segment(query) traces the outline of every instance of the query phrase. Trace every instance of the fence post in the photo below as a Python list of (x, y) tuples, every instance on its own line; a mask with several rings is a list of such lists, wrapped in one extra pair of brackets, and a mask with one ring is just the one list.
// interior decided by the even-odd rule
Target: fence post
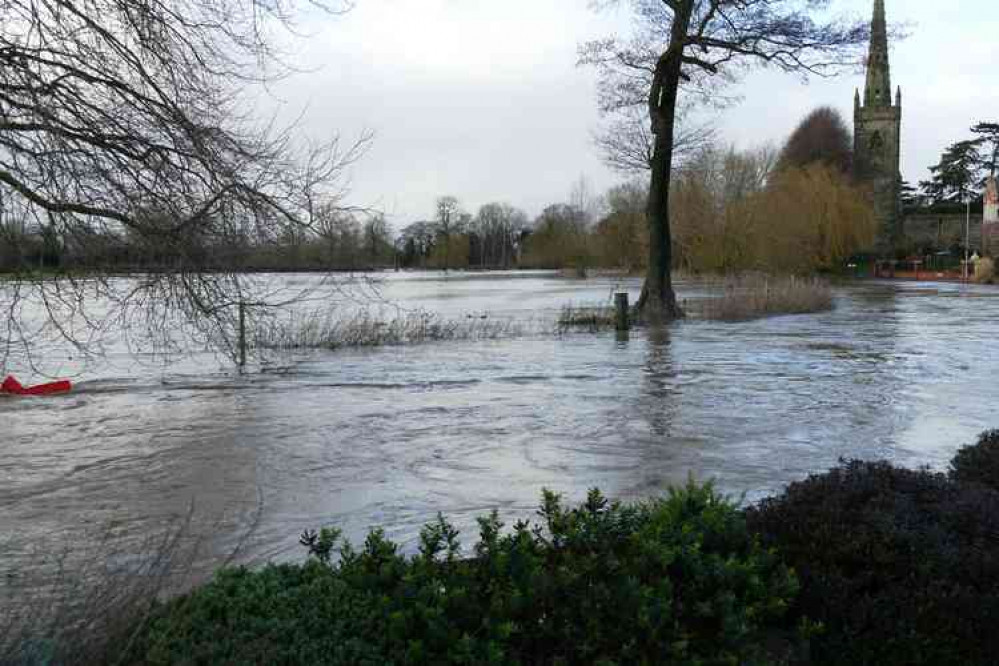
[(618, 293), (615, 295), (616, 315), (616, 330), (621, 331), (628, 331), (630, 328), (629, 313), (629, 297), (628, 293)]
[(244, 301), (239, 301), (239, 365), (241, 368), (245, 367), (247, 354), (246, 327), (246, 310)]

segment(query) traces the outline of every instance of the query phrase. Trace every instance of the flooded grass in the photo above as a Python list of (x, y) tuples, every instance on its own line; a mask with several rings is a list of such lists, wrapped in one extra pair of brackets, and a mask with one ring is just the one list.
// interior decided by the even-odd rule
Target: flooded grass
[(556, 321), (556, 333), (561, 334), (571, 331), (581, 331), (594, 333), (609, 330), (613, 330), (616, 326), (616, 313), (614, 307), (607, 305), (564, 305), (561, 310)]
[(684, 308), (690, 317), (700, 319), (739, 322), (779, 315), (817, 313), (832, 310), (834, 305), (832, 288), (827, 282), (818, 278), (801, 278), (793, 276), (774, 277), (766, 276), (743, 276), (726, 279), (710, 288), (719, 294), (684, 302)]
[[(834, 304), (832, 288), (826, 281), (816, 278), (802, 278), (791, 276), (776, 277), (750, 275), (726, 278), (704, 278), (695, 281), (688, 278), (687, 282), (693, 284), (707, 295), (682, 300), (681, 306), (688, 318), (698, 320), (740, 322), (780, 315), (813, 313), (831, 310)], [(572, 330), (594, 333), (616, 329), (616, 312), (613, 306), (604, 304), (584, 305), (570, 304), (562, 307), (556, 322), (556, 329), (559, 334)], [(640, 314), (632, 307), (631, 318), (633, 325), (640, 326), (644, 323)]]
[(255, 336), (255, 346), (265, 349), (330, 349), (408, 345), (432, 342), (493, 340), (518, 336), (525, 332), (526, 325), (507, 319), (492, 318), (487, 315), (467, 315), (462, 319), (446, 319), (436, 314), (423, 311), (403, 313), (391, 318), (383, 318), (364, 310), (344, 317), (332, 312), (318, 312), (294, 316), (258, 329)]

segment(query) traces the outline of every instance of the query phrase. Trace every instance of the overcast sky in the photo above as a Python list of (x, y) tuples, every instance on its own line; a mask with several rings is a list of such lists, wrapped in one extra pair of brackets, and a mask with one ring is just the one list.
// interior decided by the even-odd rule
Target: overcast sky
[[(367, 129), (377, 134), (370, 151), (353, 171), (351, 201), (383, 209), (395, 227), (432, 216), (435, 197), (455, 194), (470, 212), (489, 201), (507, 201), (534, 216), (547, 204), (566, 200), (573, 182), (584, 176), (600, 191), (622, 179), (602, 165), (590, 139), (597, 122), (594, 72), (576, 66), (577, 45), (585, 40), (625, 32), (629, 23), (622, 12), (595, 14), (584, 0), (356, 0), (356, 9), (342, 17), (310, 16), (301, 27), (309, 34), (296, 44), (295, 64), (304, 71), (274, 89), (284, 114), (301, 116), (301, 129), (318, 138), (337, 131), (348, 139)], [(999, 58), (993, 3), (975, 0), (944, 3), (934, 0), (886, 0), (889, 22), (905, 23), (911, 37), (892, 46), (892, 83), (903, 88), (903, 177), (913, 182), (926, 178), (926, 171), (947, 144), (966, 137), (968, 127), (981, 119), (999, 121), (999, 91), (995, 71)], [(718, 116), (722, 141), (744, 147), (781, 142), (810, 110), (823, 104), (837, 107), (852, 124), (853, 89), (864, 84), (861, 70), (837, 78), (804, 83), (798, 78), (770, 71), (754, 72), (733, 89), (743, 100)], [(834, 0), (836, 11), (869, 18), (874, 0)]]

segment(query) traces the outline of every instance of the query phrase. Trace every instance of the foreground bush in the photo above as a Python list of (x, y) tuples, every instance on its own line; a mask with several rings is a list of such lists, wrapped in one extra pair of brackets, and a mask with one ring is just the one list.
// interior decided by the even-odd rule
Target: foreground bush
[[(994, 664), (999, 651), (999, 493), (980, 486), (953, 482), (943, 475), (895, 468), (887, 463), (851, 462), (829, 472), (790, 486), (783, 496), (768, 499), (746, 512), (750, 527), (764, 538), (764, 543), (777, 546), (797, 572), (802, 586), (795, 612), (825, 624), (825, 632), (811, 644), (815, 664), (930, 665)], [(966, 470), (966, 455), (957, 469)]]
[(272, 566), (255, 573), (244, 569), (222, 571), (213, 582), (163, 607), (137, 640), (133, 659), (147, 663), (418, 664), (608, 664), (746, 665), (768, 663), (760, 648), (767, 627), (782, 617), (797, 588), (793, 575), (748, 535), (743, 514), (708, 488), (689, 486), (667, 498), (632, 506), (610, 505), (595, 490), (579, 509), (565, 510), (555, 495), (545, 493), (540, 525), (519, 523), (507, 534), (495, 515), (480, 519), (480, 539), (471, 558), (460, 558), (456, 531), (442, 519), (423, 530), (418, 554), (408, 559), (378, 531), (371, 533), (360, 552), (340, 543), (336, 531), (302, 536), (313, 557), (305, 566)]
[(982, 433), (975, 445), (961, 448), (951, 462), (951, 468), (950, 477), (958, 481), (981, 484), (999, 490), (999, 429)]

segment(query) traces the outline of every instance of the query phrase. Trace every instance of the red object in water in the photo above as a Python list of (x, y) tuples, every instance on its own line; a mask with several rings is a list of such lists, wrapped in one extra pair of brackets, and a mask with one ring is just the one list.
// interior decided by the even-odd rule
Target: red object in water
[(68, 392), (72, 390), (71, 382), (67, 381), (60, 381), (38, 385), (31, 387), (24, 387), (17, 379), (12, 376), (8, 376), (0, 386), (0, 394), (36, 396), (48, 395)]

